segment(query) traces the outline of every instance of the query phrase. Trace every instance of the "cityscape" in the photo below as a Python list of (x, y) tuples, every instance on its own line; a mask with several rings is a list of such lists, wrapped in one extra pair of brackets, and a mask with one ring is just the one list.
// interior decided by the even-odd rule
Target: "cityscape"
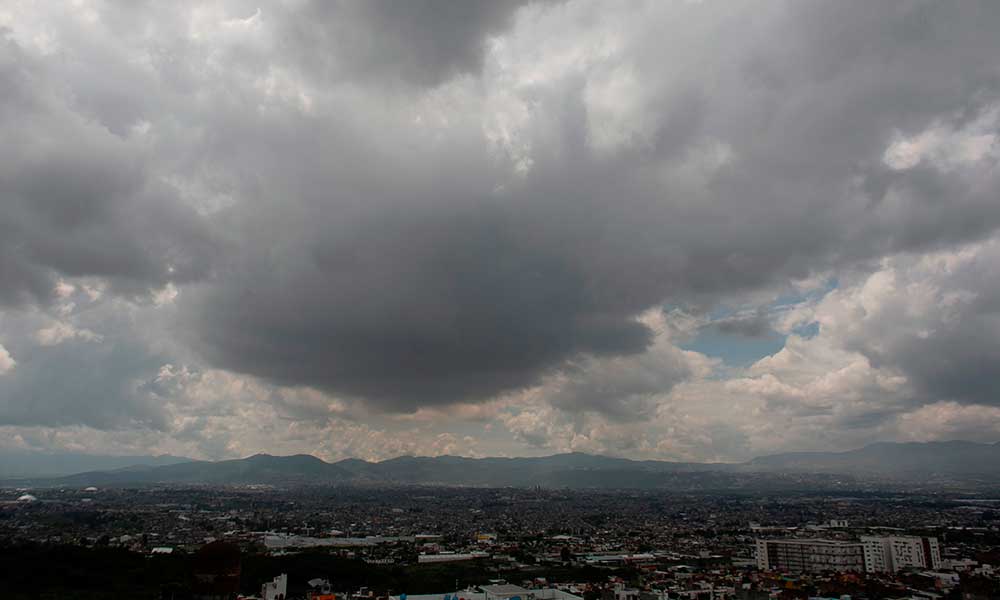
[(1000, 600), (1000, 0), (0, 0), (0, 600)]
[[(508, 600), (515, 597), (543, 600), (713, 600), (791, 598), (997, 598), (1000, 592), (1000, 485), (933, 491), (886, 485), (850, 490), (808, 491), (817, 485), (807, 477), (785, 491), (633, 489), (356, 484), (139, 484), (110, 487), (67, 485), (58, 479), (30, 488), (0, 487), (0, 553), (9, 568), (6, 579), (14, 598), (45, 597), (46, 590), (61, 597), (322, 599)], [(52, 560), (80, 566), (52, 574)]]

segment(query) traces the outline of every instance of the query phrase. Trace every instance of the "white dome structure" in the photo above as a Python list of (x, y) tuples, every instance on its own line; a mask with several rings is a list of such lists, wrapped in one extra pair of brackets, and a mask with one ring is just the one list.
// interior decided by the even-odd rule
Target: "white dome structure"
[(33, 502), (37, 500), (37, 497), (34, 496), (30, 494), (25, 494), (17, 498), (18, 503), (19, 502)]

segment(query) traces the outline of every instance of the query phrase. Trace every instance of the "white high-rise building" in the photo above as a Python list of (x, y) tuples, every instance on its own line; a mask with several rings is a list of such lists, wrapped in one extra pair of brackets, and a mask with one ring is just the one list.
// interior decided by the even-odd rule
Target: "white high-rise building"
[(756, 559), (759, 570), (798, 572), (820, 572), (824, 571), (847, 572), (860, 572), (864, 570), (863, 545), (857, 542), (849, 542), (837, 540), (813, 539), (757, 539), (756, 544)]
[(930, 537), (902, 536), (862, 536), (861, 539), (864, 549), (865, 571), (870, 572), (895, 572), (909, 567), (937, 569), (940, 565), (940, 551), (937, 539)]

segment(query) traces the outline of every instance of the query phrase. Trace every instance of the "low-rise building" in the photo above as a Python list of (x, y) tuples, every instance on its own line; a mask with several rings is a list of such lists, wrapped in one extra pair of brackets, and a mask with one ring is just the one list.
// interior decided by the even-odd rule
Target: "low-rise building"
[(269, 582), (264, 583), (261, 590), (261, 596), (263, 600), (285, 600), (287, 593), (287, 574), (281, 574)]

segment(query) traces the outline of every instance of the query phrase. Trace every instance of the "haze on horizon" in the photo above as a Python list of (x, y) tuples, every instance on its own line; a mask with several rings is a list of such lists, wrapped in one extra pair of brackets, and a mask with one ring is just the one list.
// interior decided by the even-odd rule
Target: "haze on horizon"
[(515, 1), (186, 1), (151, 3), (80, 0), (71, 4), (0, 0), (0, 365), (0, 449), (127, 455), (167, 454), (214, 459), (264, 453), (381, 459), (400, 455), (533, 456), (575, 451), (640, 459), (738, 461), (786, 450), (849, 450), (875, 441), (1000, 440), (1000, 3), (988, 2)]

